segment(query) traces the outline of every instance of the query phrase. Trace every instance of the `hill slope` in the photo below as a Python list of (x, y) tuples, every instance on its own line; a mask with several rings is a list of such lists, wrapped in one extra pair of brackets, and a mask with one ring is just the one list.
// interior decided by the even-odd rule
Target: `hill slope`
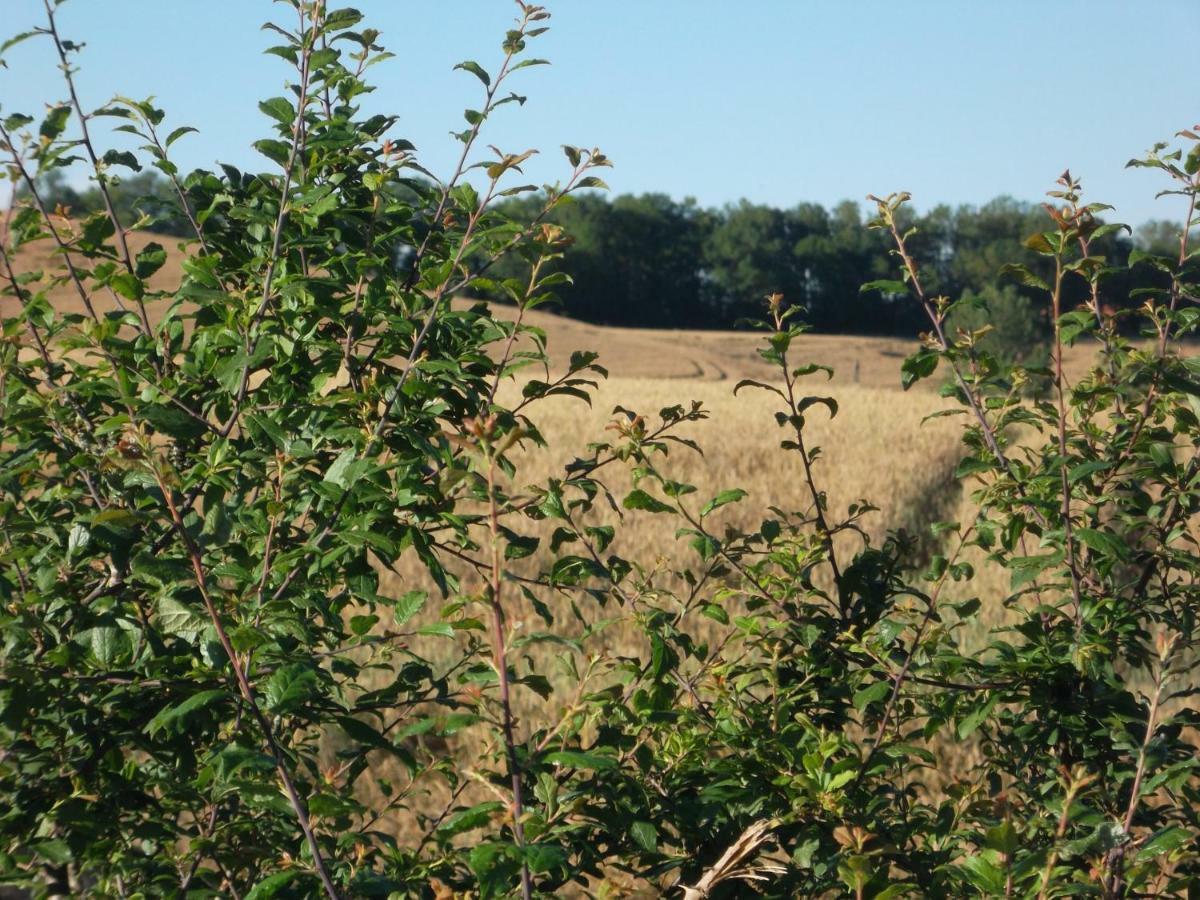
[[(756, 353), (762, 335), (751, 332), (664, 330), (596, 326), (537, 309), (527, 314), (526, 321), (545, 331), (553, 358), (565, 360), (571, 351), (579, 349), (595, 350), (614, 377), (714, 381), (764, 376), (769, 370)], [(798, 352), (806, 358), (836, 367), (835, 382), (857, 383), (870, 387), (899, 388), (898, 373), (900, 360), (914, 347), (911, 341), (857, 336), (813, 335), (804, 337)], [(169, 259), (152, 281), (154, 289), (170, 290), (179, 283), (183, 252), (174, 238), (135, 232), (129, 236), (130, 251), (136, 254), (153, 242), (163, 245)], [(18, 273), (57, 268), (57, 254), (49, 240), (16, 253), (14, 264)], [(83, 312), (81, 302), (71, 286), (67, 283), (51, 290), (51, 300), (61, 312)], [(0, 313), (11, 315), (16, 302), (13, 297), (0, 297)], [(501, 316), (511, 316), (512, 308), (498, 307)]]

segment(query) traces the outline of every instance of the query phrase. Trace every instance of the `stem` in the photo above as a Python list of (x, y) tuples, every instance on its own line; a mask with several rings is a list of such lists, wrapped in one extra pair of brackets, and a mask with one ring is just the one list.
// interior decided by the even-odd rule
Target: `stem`
[(999, 444), (994, 428), (987, 417), (981, 400), (969, 386), (956, 361), (948, 355), (951, 348), (944, 329), (944, 315), (940, 313), (926, 293), (921, 283), (917, 266), (908, 251), (904, 236), (900, 233), (893, 213), (886, 202), (873, 196), (868, 198), (878, 203), (881, 216), (895, 243), (906, 274), (934, 329), (938, 348), (950, 365), (956, 381), (980, 427), (985, 441), (990, 451), (1012, 481), (1021, 499), (1025, 502), (1033, 516), (1043, 528), (1049, 527), (1046, 518), (1028, 499), (1023, 485)]
[[(13, 169), (29, 189), (32, 200), (61, 255), (70, 280), (90, 317), (98, 325), (101, 319), (82, 280), (82, 276), (71, 255), (70, 247), (59, 233), (34, 181), (4, 126), (0, 123), (0, 136), (11, 157)], [(155, 380), (143, 373), (124, 365), (114, 356), (102, 340), (97, 347), (115, 370), (123, 369), (133, 378), (143, 380), (190, 417), (214, 432), (215, 426), (180, 400)], [(127, 411), (131, 419), (136, 418), (133, 410), (127, 406)], [(120, 307), (120, 299), (108, 288), (114, 299)], [(154, 368), (159, 369), (157, 360)]]
[[(371, 432), (371, 438), (362, 456), (369, 456), (376, 450), (398, 402), (408, 378), (414, 369), (417, 360), (440, 309), (440, 305), (451, 291), (449, 274), (446, 279), (429, 297), (431, 305), (406, 359), (402, 370), (385, 403), (379, 418)], [(451, 274), (461, 264), (476, 226), (492, 196), (496, 185), (494, 181), (487, 195), (470, 218), (462, 240), (450, 267)], [(311, 542), (315, 552), (332, 532), (350, 495), (350, 490), (345, 490)], [(309, 560), (303, 556), (288, 573), (271, 598), (279, 599)], [(532, 225), (512, 239), (509, 246), (513, 246), (534, 230)], [(472, 279), (473, 274), (454, 286), (453, 291), (461, 290)], [(547, 214), (557, 200), (550, 200), (537, 219)], [(569, 186), (574, 184), (586, 166), (575, 171)], [(373, 359), (382, 344), (377, 343), (368, 358), (368, 363)]]
[[(72, 104), (80, 123), (82, 143), (92, 165), (107, 214), (114, 227), (114, 235), (124, 264), (129, 274), (135, 274), (136, 269), (127, 242), (124, 229), (113, 205), (107, 182), (94, 148), (87, 125), (88, 116), (84, 112), (78, 98), (70, 64), (67, 58), (67, 52), (59, 36), (53, 7), (50, 0), (43, 0), (48, 22), (48, 31), (55, 45)], [(143, 331), (149, 339), (153, 334), (143, 299), (137, 298), (136, 303)]]
[[(413, 258), (410, 273), (404, 285), (405, 289), (411, 289), (416, 283), (419, 273), (420, 265), (428, 249), (432, 238), (443, 216), (453, 188), (465, 173), (470, 152), (480, 133), (483, 123), (492, 111), (497, 91), (508, 75), (511, 62), (516, 51), (511, 49), (506, 51), (501, 67), (493, 81), (487, 86), (485, 103), (478, 120), (474, 122), (467, 137), (463, 142), (463, 148), (451, 178), (443, 186), (438, 203), (431, 220), (431, 227), (426, 233)], [(528, 12), (519, 23), (517, 30), (523, 33), (528, 26)]]
[[(824, 541), (828, 560), (833, 572), (838, 599), (838, 608), (844, 620), (848, 614), (848, 610), (842, 590), (842, 576), (834, 547), (833, 536), (824, 513), (824, 497), (816, 486), (810, 458), (805, 446), (801, 416), (795, 397), (794, 387), (795, 381), (790, 371), (787, 361), (787, 352), (780, 353), (780, 363), (784, 378), (787, 399), (790, 409), (793, 429), (796, 436), (797, 448), (802, 460), (805, 481), (813, 502), (815, 520)], [(776, 311), (775, 322), (777, 331), (783, 329), (783, 317)]]
[[(1162, 658), (1156, 678), (1155, 689), (1150, 702), (1144, 736), (1139, 753), (1129, 801), (1122, 824), (1125, 835), (1128, 836), (1140, 801), (1140, 792), (1145, 773), (1148, 749), (1156, 731), (1158, 712), (1167, 670), (1167, 658)], [(1106, 867), (1109, 871), (1109, 875), (1106, 895), (1116, 897), (1124, 895), (1124, 861), (1128, 846), (1124, 844), (1111, 850), (1106, 860)]]
[[(77, 440), (71, 440), (54, 418), (50, 419), (51, 427), (64, 445), (74, 444), (87, 452), (95, 450), (95, 435), (90, 421), (75, 394), (56, 381), (54, 374), (57, 368), (51, 358), (47, 344), (31, 319), (26, 315), (25, 322), (27, 332), (36, 345), (44, 368), (43, 381), (52, 394), (63, 397), (82, 425), (93, 445), (89, 447)], [(22, 307), (26, 306), (28, 293), (20, 285), (6, 246), (0, 242), (0, 260), (3, 264), (5, 277)], [(84, 468), (79, 468), (79, 473), (93, 501), (99, 509), (104, 509), (106, 504), (96, 488), (90, 473)]]
[[(1116, 387), (1118, 376), (1112, 339), (1113, 329), (1111, 321), (1106, 319), (1102, 311), (1099, 293), (1099, 277), (1092, 273), (1088, 278), (1090, 295), (1088, 302), (1094, 314), (1103, 347), (1103, 353), (1110, 381)], [(1090, 239), (1081, 233), (1078, 240), (1081, 253), (1084, 258), (1090, 257)], [(1124, 416), (1124, 407), (1121, 397), (1118, 392), (1114, 397), (1114, 406), (1118, 419)], [(1072, 203), (1072, 216), (1078, 219), (1080, 213), (1077, 203)]]
[[(493, 402), (497, 393), (504, 371), (510, 360), (513, 348), (521, 329), (527, 308), (528, 297), (536, 288), (538, 276), (546, 258), (541, 255), (532, 266), (525, 293), (526, 301), (521, 303), (518, 307), (518, 312), (513, 324), (513, 328), (507, 339), (498, 364), (494, 380), (488, 392), (486, 400), (489, 405)], [(480, 413), (485, 414), (486, 410)]]
[(1067, 464), (1068, 456), (1064, 381), (1063, 376), (1063, 350), (1060, 325), (1063, 272), (1061, 251), (1055, 258), (1055, 275), (1052, 296), (1052, 311), (1054, 326), (1053, 364), (1057, 405), (1057, 436), (1060, 461), (1060, 480), (1062, 496), (1060, 514), (1062, 518), (1067, 564), (1071, 576), (1073, 600), (1075, 608), (1074, 622), (1077, 633), (1082, 626), (1082, 599), (1078, 560), (1076, 555), (1071, 516), (1071, 489)]
[(86, 310), (94, 322), (99, 323), (101, 320), (70, 254), (70, 249), (59, 233), (43, 200), (33, 177), (26, 167), (8, 131), (0, 123), (0, 137), (4, 142), (10, 154), (13, 166), (29, 190), (29, 195), (47, 227), (50, 234), (62, 256), (70, 279)]
[[(488, 524), (491, 537), (491, 579), (489, 587), (489, 597), (492, 614), (494, 663), (498, 677), (504, 737), (508, 769), (513, 794), (512, 807), (513, 829), (518, 847), (524, 852), (525, 842), (522, 819), (523, 815), (522, 780), (513, 726), (509, 676), (506, 653), (505, 618), (501, 597), (503, 582), (503, 561), (495, 483), (496, 461), (493, 449), (485, 443), (484, 447), (487, 458)], [(521, 871), (522, 893), (524, 900), (532, 900), (532, 882), (528, 866), (523, 854)]]
[[(167, 175), (179, 200), (180, 208), (196, 236), (197, 240), (204, 255), (210, 255), (210, 249), (202, 228), (192, 209), (178, 176), (174, 171), (170, 171)], [(150, 119), (143, 116), (143, 121), (150, 139), (157, 149), (163, 160), (167, 160), (167, 149), (160, 140), (155, 125)], [(223, 279), (215, 267), (212, 271), (213, 276), (222, 290), (227, 290)], [(140, 110), (135, 106), (134, 111), (140, 114)]]
[[(1180, 270), (1187, 261), (1189, 236), (1196, 207), (1197, 190), (1200, 189), (1200, 174), (1193, 177), (1190, 187), (1188, 210), (1179, 239), (1180, 248), (1177, 262)], [(1179, 277), (1177, 273), (1172, 279), (1169, 306), (1169, 310), (1173, 313), (1177, 307), (1181, 292)], [(1157, 353), (1161, 357), (1165, 355), (1170, 332), (1169, 322), (1161, 334)]]
[(1046, 865), (1043, 871), (1041, 883), (1038, 895), (1038, 900), (1048, 900), (1048, 891), (1054, 868), (1057, 862), (1059, 853), (1059, 845), (1065, 836), (1069, 823), (1070, 808), (1078, 789), (1077, 782), (1073, 779), (1068, 782), (1067, 789), (1064, 799), (1062, 812), (1057, 826), (1054, 843), (1048, 856)]
[(279, 776), (313, 858), (314, 867), (330, 900), (340, 900), (340, 896), (326, 868), (319, 843), (311, 827), (306, 804), (296, 788), (287, 765), (286, 758), (270, 722), (259, 705), (253, 689), (228, 635), (210, 592), (200, 550), (187, 531), (172, 492), (159, 471), (155, 469), (154, 474), (167, 506), (175, 529), (188, 553), (198, 588), (221, 645), (230, 663), (241, 694), (262, 732)]
[[(304, 27), (300, 29), (300, 55), (299, 64), (300, 80), (296, 114), (280, 195), (279, 207), (273, 227), (272, 244), (266, 271), (264, 275), (262, 297), (246, 333), (244, 345), (247, 361), (243, 367), (235, 402), (229, 418), (221, 430), (222, 437), (227, 437), (236, 425), (249, 388), (250, 362), (259, 341), (255, 333), (270, 305), (273, 282), (279, 258), (283, 232), (288, 216), (288, 200), (298, 157), (304, 146), (305, 128), (304, 118), (308, 103), (312, 42), (320, 26), (320, 14), (322, 7), (316, 5), (310, 27), (309, 41), (303, 39)], [(301, 9), (301, 19), (303, 27), (303, 13)]]
[(907, 676), (926, 630), (936, 614), (938, 600), (952, 567), (964, 548), (971, 533), (971, 528), (961, 536), (957, 548), (929, 597), (926, 612), (918, 628), (901, 669), (893, 677), (893, 687), (876, 731), (870, 748), (860, 767), (860, 772), (865, 770), (882, 744), (883, 738), (898, 700), (903, 683)]

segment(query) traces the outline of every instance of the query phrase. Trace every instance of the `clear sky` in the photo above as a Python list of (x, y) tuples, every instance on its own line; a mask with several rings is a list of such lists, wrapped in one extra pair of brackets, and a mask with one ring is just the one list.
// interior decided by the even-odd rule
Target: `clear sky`
[[(1200, 89), (1192, 61), (1200, 39), (1199, 0), (625, 0), (548, 0), (552, 30), (531, 44), (531, 55), (551, 58), (552, 66), (523, 70), (511, 82), (529, 103), (501, 109), (485, 136), (508, 152), (538, 147), (543, 153), (526, 171), (534, 181), (555, 180), (566, 172), (559, 144), (598, 146), (616, 162), (607, 179), (616, 193), (658, 191), (716, 206), (742, 197), (786, 207), (805, 200), (826, 204), (901, 189), (912, 192), (920, 209), (939, 203), (980, 203), (1000, 194), (1038, 201), (1066, 166), (1082, 179), (1089, 198), (1114, 204), (1123, 222), (1177, 216), (1180, 204), (1152, 199), (1161, 182), (1147, 173), (1122, 168), (1130, 157), (1200, 121)], [(248, 146), (270, 132), (255, 102), (281, 92), (288, 64), (260, 52), (271, 40), (258, 26), (269, 18), (287, 22), (288, 8), (263, 0), (69, 0), (59, 12), (63, 37), (86, 41), (79, 78), (85, 104), (99, 105), (113, 94), (156, 97), (172, 124), (191, 124), (202, 131), (176, 144), (176, 159), (184, 169), (226, 161), (242, 167), (271, 166)], [(414, 141), (427, 168), (448, 173), (459, 147), (448, 133), (464, 127), (460, 110), (477, 104), (480, 84), (453, 64), (471, 58), (494, 72), (501, 38), (518, 9), (507, 0), (360, 0), (356, 3), (396, 57), (373, 70), (378, 89), (371, 106), (401, 115), (395, 135)], [(0, 69), (0, 111), (37, 113), (62, 94), (49, 43), (33, 40), (9, 52), (9, 69)], [(42, 0), (0, 0), (0, 31), (11, 33), (42, 22)]]

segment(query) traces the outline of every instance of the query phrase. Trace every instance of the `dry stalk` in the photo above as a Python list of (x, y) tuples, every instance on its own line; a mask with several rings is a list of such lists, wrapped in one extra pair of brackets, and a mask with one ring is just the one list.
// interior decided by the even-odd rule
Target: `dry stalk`
[(704, 874), (694, 886), (679, 885), (683, 892), (683, 900), (704, 900), (709, 897), (716, 886), (725, 881), (734, 880), (766, 882), (773, 875), (783, 874), (787, 870), (784, 866), (771, 862), (752, 864), (751, 860), (771, 837), (772, 830), (779, 824), (776, 820), (760, 820), (749, 825), (738, 838)]

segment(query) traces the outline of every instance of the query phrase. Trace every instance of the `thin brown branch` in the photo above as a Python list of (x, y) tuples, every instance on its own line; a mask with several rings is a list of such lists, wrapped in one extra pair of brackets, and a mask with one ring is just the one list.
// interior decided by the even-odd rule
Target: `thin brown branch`
[[(488, 524), (491, 541), (491, 562), (489, 600), (492, 616), (494, 664), (497, 673), (502, 714), (503, 735), (512, 790), (512, 810), (513, 830), (517, 845), (524, 852), (525, 844), (523, 818), (524, 812), (521, 768), (514, 732), (507, 654), (506, 622), (501, 593), (504, 579), (503, 549), (497, 512), (496, 475), (497, 462), (494, 448), (488, 444), (492, 435), (486, 433), (482, 439), (487, 460)], [(532, 882), (528, 864), (523, 857), (521, 871), (522, 897), (526, 900), (532, 899)]]
[(1061, 515), (1067, 564), (1071, 579), (1074, 608), (1074, 619), (1076, 630), (1082, 627), (1083, 605), (1079, 567), (1073, 530), (1071, 495), (1071, 484), (1069, 478), (1065, 387), (1063, 376), (1063, 346), (1060, 321), (1063, 278), (1064, 273), (1061, 251), (1055, 258), (1055, 275), (1051, 297), (1054, 334), (1053, 353), (1053, 365), (1057, 412), (1056, 430), (1058, 445), (1061, 500)]
[[(318, 4), (313, 7), (313, 17), (308, 26), (310, 33), (307, 40), (302, 38), (298, 62), (300, 79), (295, 119), (293, 124), (288, 157), (284, 169), (278, 209), (272, 230), (272, 239), (260, 302), (246, 330), (244, 348), (246, 356), (232, 410), (227, 421), (221, 428), (221, 436), (228, 436), (237, 424), (249, 390), (250, 362), (254, 355), (259, 340), (258, 329), (272, 301), (272, 289), (278, 264), (284, 228), (287, 222), (289, 207), (288, 201), (299, 156), (303, 150), (305, 131), (305, 117), (309, 101), (310, 67), (314, 36), (319, 32), (323, 7)], [(300, 34), (305, 33), (302, 7)]]
[[(130, 274), (136, 274), (136, 268), (128, 246), (125, 230), (115, 209), (104, 172), (92, 141), (88, 127), (88, 116), (83, 109), (77, 94), (71, 65), (67, 56), (67, 51), (58, 33), (55, 12), (51, 0), (43, 0), (48, 24), (48, 32), (56, 48), (60, 63), (60, 67), (67, 86), (72, 106), (79, 120), (83, 146), (91, 163), (98, 187), (104, 203), (106, 212), (114, 228), (114, 236), (124, 265)], [(142, 329), (147, 338), (151, 338), (153, 334), (144, 301), (138, 296), (135, 301)]]
[(210, 590), (201, 551), (187, 530), (175, 500), (173, 490), (156, 468), (154, 473), (176, 532), (184, 546), (190, 560), (197, 586), (219, 641), (229, 661), (241, 694), (262, 733), (277, 771), (313, 859), (313, 865), (330, 900), (339, 900), (339, 894), (327, 870), (321, 848), (309, 820), (307, 805), (299, 793), (292, 778), (284, 752), (266, 715), (261, 708), (236, 651), (229, 637)]
[(918, 627), (900, 670), (894, 675), (892, 689), (868, 751), (860, 767), (860, 771), (865, 770), (874, 757), (881, 745), (892, 715), (898, 701), (902, 686), (908, 674), (929, 625), (937, 613), (939, 597), (952, 568), (964, 548), (973, 529), (969, 529), (960, 536), (958, 546), (927, 600), (927, 609)]
[(923, 287), (917, 265), (908, 250), (905, 237), (900, 232), (893, 213), (887, 201), (871, 195), (867, 198), (877, 203), (879, 211), (896, 247), (907, 277), (934, 330), (934, 335), (938, 348), (950, 364), (955, 380), (978, 424), (990, 452), (1009, 477), (1019, 495), (1028, 507), (1030, 512), (1043, 528), (1048, 528), (1049, 524), (1042, 512), (1030, 503), (1023, 484), (1017, 476), (1011, 462), (1000, 446), (994, 425), (988, 419), (981, 399), (968, 383), (956, 361), (948, 355), (951, 347), (944, 329), (944, 314), (939, 311)]

